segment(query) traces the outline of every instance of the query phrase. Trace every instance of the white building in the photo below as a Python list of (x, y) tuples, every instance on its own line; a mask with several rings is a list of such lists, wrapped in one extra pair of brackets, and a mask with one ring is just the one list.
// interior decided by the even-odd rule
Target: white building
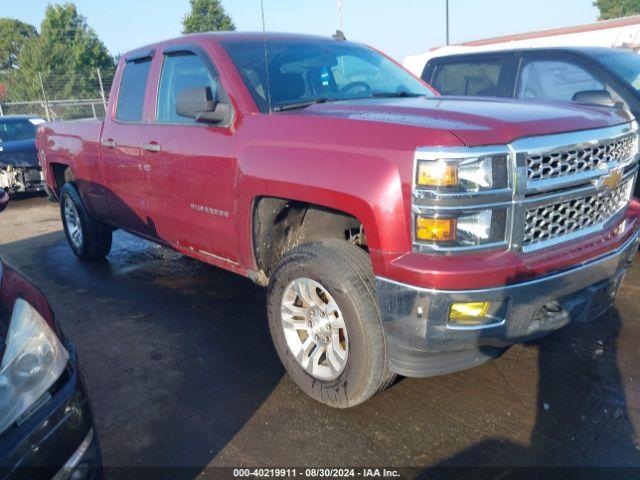
[(507, 49), (542, 47), (592, 46), (609, 47), (622, 47), (640, 49), (640, 15), (597, 22), (592, 24), (517, 34), (467, 42), (460, 44), (433, 48), (425, 53), (409, 56), (404, 59), (403, 65), (416, 75), (420, 76), (428, 60), (432, 58), (454, 54)]

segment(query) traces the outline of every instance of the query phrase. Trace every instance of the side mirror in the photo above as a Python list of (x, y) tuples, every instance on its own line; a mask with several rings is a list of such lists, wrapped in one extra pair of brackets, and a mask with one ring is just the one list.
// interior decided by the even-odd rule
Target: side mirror
[(580, 91), (575, 93), (572, 98), (572, 101), (579, 103), (596, 105), (603, 106), (614, 107), (615, 105), (612, 98), (610, 93), (606, 90), (586, 90), (584, 91)]
[(230, 111), (228, 104), (220, 103), (210, 87), (206, 86), (187, 89), (178, 92), (176, 99), (176, 113), (181, 116), (194, 119), (198, 122), (209, 123), (220, 123), (228, 119)]
[(8, 193), (4, 190), (0, 188), (0, 212), (4, 211), (6, 208), (9, 202), (9, 197)]

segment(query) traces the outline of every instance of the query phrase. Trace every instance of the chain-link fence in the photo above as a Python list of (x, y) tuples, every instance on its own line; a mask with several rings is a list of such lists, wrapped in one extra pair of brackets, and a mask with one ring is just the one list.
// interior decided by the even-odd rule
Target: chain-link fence
[(83, 80), (81, 86), (71, 85), (68, 79), (62, 77), (38, 75), (37, 82), (41, 93), (35, 98), (31, 98), (26, 101), (0, 101), (0, 116), (13, 115), (29, 115), (41, 117), (50, 121), (86, 118), (103, 118), (105, 114), (108, 100), (108, 95), (114, 74), (104, 75), (97, 69), (88, 73)]
[(104, 117), (106, 108), (105, 104), (101, 98), (93, 99), (75, 99), (51, 101), (8, 102), (4, 103), (0, 103), (0, 116), (9, 115), (25, 115), (41, 117), (51, 121), (68, 119), (89, 118), (100, 118)]

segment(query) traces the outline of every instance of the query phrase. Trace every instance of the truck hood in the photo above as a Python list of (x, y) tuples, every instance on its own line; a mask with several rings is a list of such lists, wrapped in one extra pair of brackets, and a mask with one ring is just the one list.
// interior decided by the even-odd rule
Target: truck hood
[(389, 124), (449, 130), (468, 146), (499, 144), (505, 144), (522, 137), (566, 132), (606, 127), (628, 122), (633, 119), (631, 114), (621, 109), (573, 104), (568, 102), (537, 101), (459, 97), (418, 97), (408, 98), (362, 99), (318, 104), (295, 112), (300, 115), (311, 115), (330, 116), (362, 121), (380, 122)]
[(21, 140), (5, 142), (0, 142), (0, 166), (31, 167), (38, 167), (37, 147), (36, 149), (35, 139), (29, 139), (27, 140)]

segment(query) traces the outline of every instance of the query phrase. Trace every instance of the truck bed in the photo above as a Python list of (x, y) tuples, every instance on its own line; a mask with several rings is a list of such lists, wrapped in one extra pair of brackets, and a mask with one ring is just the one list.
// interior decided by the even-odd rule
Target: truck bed
[(55, 177), (58, 173), (55, 165), (69, 165), (78, 178), (102, 181), (94, 176), (99, 169), (100, 153), (100, 138), (103, 124), (102, 120), (92, 119), (45, 123), (39, 128), (36, 137), (36, 144), (40, 153), (39, 158), (46, 182), (52, 193), (56, 196), (56, 188)]

